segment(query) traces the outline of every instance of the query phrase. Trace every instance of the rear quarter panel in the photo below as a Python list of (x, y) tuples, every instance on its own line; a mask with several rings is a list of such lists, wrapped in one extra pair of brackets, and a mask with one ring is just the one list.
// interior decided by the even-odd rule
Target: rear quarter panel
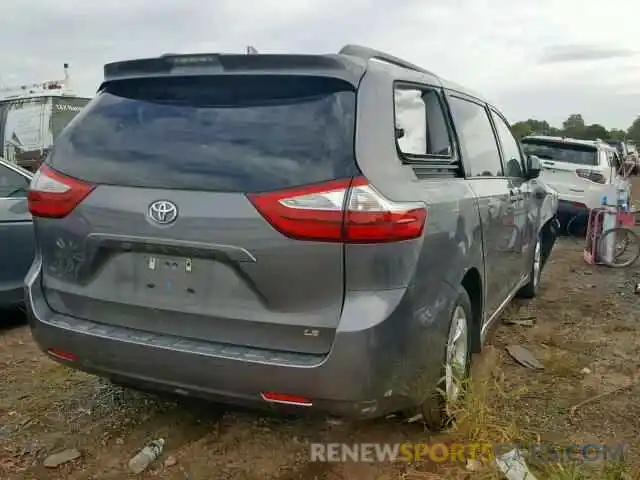
[(391, 200), (397, 202), (422, 202), (427, 206), (428, 216), (424, 236), (417, 240), (386, 245), (347, 246), (347, 290), (403, 288), (415, 281), (432, 288), (440, 282), (444, 281), (457, 286), (468, 269), (475, 266), (483, 274), (482, 239), (480, 233), (480, 220), (475, 196), (467, 181), (461, 178), (418, 179), (411, 166), (404, 165), (399, 157), (393, 133), (394, 117), (393, 80), (389, 75), (377, 75), (373, 67), (363, 78), (358, 93), (358, 109), (356, 127), (356, 159), (361, 170), (378, 191)]
[(404, 165), (399, 158), (393, 133), (394, 118), (393, 85), (391, 78), (383, 75), (375, 76), (375, 70), (364, 75), (359, 91), (356, 136), (356, 156), (359, 167), (374, 187), (388, 199), (397, 202), (422, 202), (429, 212), (422, 238), (403, 242), (386, 244), (345, 246), (345, 285), (346, 297), (368, 292), (397, 290), (403, 292), (398, 298), (402, 315), (394, 315), (388, 327), (380, 330), (387, 333), (376, 338), (378, 350), (384, 358), (377, 359), (382, 378), (394, 378), (392, 386), (406, 385), (414, 379), (417, 370), (429, 366), (428, 378), (439, 374), (449, 325), (450, 310), (457, 294), (456, 289), (469, 269), (475, 268), (484, 276), (482, 241), (476, 197), (466, 181), (460, 178), (419, 179), (410, 166)]

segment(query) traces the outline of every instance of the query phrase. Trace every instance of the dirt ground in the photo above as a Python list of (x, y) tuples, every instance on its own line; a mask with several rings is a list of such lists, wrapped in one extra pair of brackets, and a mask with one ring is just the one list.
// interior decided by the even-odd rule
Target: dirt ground
[[(557, 461), (533, 464), (538, 479), (640, 479), (640, 326), (640, 294), (634, 294), (634, 285), (640, 281), (640, 264), (621, 271), (587, 265), (582, 258), (582, 243), (568, 237), (558, 242), (543, 276), (543, 292), (536, 301), (514, 303), (490, 338), (485, 352), (474, 360), (473, 386), (460, 414), (457, 428), (434, 437), (418, 423), (408, 424), (393, 418), (363, 423), (342, 423), (316, 419), (285, 418), (202, 403), (175, 402), (115, 387), (99, 379), (64, 368), (45, 357), (33, 343), (21, 315), (4, 315), (0, 332), (0, 479), (127, 479), (126, 463), (147, 441), (161, 437), (167, 441), (162, 456), (138, 478), (186, 479), (353, 480), (411, 480), (446, 478), (501, 478), (489, 464), (471, 473), (468, 465), (437, 465), (426, 461), (413, 463), (322, 463), (309, 461), (309, 442), (425, 443), (437, 441), (512, 442), (552, 442), (555, 446), (582, 443), (626, 444), (628, 453), (624, 462)], [(524, 345), (545, 367), (535, 371), (518, 365), (506, 352), (507, 345)], [(56, 468), (45, 468), (44, 459), (51, 454), (76, 447), (81, 456)], [(532, 326), (507, 324), (513, 319), (531, 322)]]

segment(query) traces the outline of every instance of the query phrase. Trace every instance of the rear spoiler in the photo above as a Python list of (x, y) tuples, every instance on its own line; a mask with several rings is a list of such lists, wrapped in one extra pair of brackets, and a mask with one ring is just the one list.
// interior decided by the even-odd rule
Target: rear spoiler
[(341, 55), (260, 54), (229, 54), (206, 53), (202, 54), (166, 54), (159, 57), (115, 62), (104, 65), (104, 80), (100, 90), (108, 83), (116, 81), (133, 79), (170, 76), (223, 75), (243, 74), (302, 75), (323, 76), (341, 79), (356, 87), (366, 69), (366, 62)]

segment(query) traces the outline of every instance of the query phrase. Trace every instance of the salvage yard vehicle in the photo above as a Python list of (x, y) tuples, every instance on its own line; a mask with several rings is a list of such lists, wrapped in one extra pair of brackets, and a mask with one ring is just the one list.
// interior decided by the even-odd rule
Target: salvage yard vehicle
[(5, 309), (14, 307), (22, 304), (24, 297), (24, 279), (33, 261), (35, 237), (34, 237), (32, 219), (27, 202), (27, 190), (32, 177), (31, 173), (0, 158), (0, 270), (0, 308)]
[(479, 96), (399, 58), (364, 47), (346, 46), (338, 54), (316, 55), (208, 54), (172, 55), (107, 64), (98, 94), (59, 138), (31, 184), (29, 196), (39, 248), (26, 282), (31, 329), (42, 350), (63, 364), (136, 388), (237, 403), (366, 419), (417, 408), (431, 427), (442, 427), (450, 417), (450, 405), (459, 398), (473, 351), (479, 351), (492, 323), (515, 295), (531, 298), (538, 293), (542, 268), (553, 245), (557, 197), (537, 181), (540, 159), (524, 156), (503, 115)]
[(619, 191), (625, 191), (628, 198), (630, 186), (621, 157), (616, 147), (601, 141), (589, 141), (560, 137), (538, 136), (528, 136), (521, 140), (525, 153), (538, 156), (541, 160), (543, 169), (540, 178), (557, 191), (560, 199), (558, 213), (561, 222), (566, 225), (574, 219), (583, 219), (585, 224), (590, 210), (600, 207), (603, 197), (616, 198)]

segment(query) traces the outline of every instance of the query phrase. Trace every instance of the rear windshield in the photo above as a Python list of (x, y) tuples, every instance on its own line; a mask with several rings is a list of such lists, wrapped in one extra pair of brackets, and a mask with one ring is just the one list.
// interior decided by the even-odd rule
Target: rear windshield
[(593, 166), (598, 165), (597, 149), (589, 145), (584, 145), (543, 140), (529, 139), (523, 139), (522, 143), (524, 151), (527, 155), (535, 155), (544, 160), (550, 160), (572, 164), (589, 165)]
[(99, 94), (74, 120), (58, 139), (47, 162), (62, 173), (94, 183), (157, 188), (168, 188), (234, 192), (259, 192), (326, 181), (356, 174), (354, 153), (355, 93), (350, 85), (338, 80), (318, 77), (270, 76), (231, 76), (133, 80), (114, 83)]

